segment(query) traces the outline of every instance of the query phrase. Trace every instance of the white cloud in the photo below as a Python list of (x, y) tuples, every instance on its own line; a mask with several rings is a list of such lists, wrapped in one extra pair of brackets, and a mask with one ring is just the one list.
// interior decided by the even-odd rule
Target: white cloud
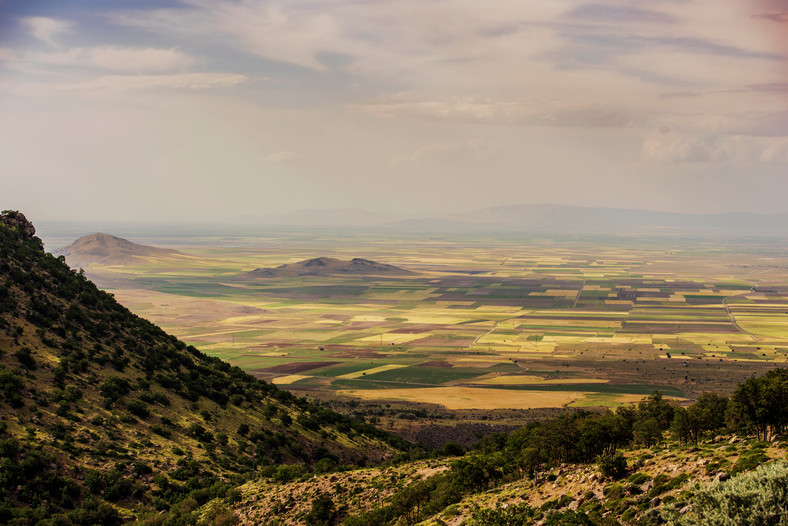
[(53, 89), (67, 91), (122, 91), (142, 89), (163, 88), (194, 90), (198, 90), (214, 88), (231, 87), (246, 82), (248, 77), (237, 74), (215, 73), (180, 73), (178, 74), (146, 75), (114, 75), (102, 76), (88, 81), (56, 85)]
[(72, 24), (65, 20), (43, 17), (26, 17), (20, 19), (20, 23), (36, 38), (49, 44), (54, 47), (58, 47), (57, 37), (71, 30)]
[(400, 94), (380, 101), (357, 105), (362, 110), (377, 116), (386, 118), (397, 117), (414, 117), (433, 120), (443, 120), (490, 124), (572, 127), (622, 127), (642, 124), (647, 118), (646, 112), (642, 110), (636, 111), (626, 107), (602, 103), (592, 104), (572, 104), (554, 100), (535, 100), (501, 101), (451, 97), (429, 100), (419, 100), (410, 94)]
[(86, 48), (74, 48), (63, 51), (50, 53), (33, 53), (23, 56), (24, 61), (48, 65), (86, 67), (117, 71), (140, 73), (147, 72), (161, 72), (183, 70), (194, 63), (194, 59), (180, 51), (174, 49), (140, 48), (128, 48), (108, 46)]
[(643, 156), (646, 161), (663, 163), (788, 163), (788, 137), (759, 137), (713, 133), (674, 131), (666, 127), (662, 128), (648, 136), (643, 143)]
[(402, 156), (395, 156), (390, 159), (390, 164), (394, 166), (406, 164), (415, 164), (423, 162), (454, 160), (465, 160), (484, 161), (497, 154), (504, 146), (503, 144), (479, 139), (473, 139), (465, 142), (434, 142), (418, 149), (411, 154)]
[(266, 155), (265, 160), (271, 163), (281, 164), (292, 162), (300, 159), (300, 156), (294, 152), (290, 151), (280, 151)]

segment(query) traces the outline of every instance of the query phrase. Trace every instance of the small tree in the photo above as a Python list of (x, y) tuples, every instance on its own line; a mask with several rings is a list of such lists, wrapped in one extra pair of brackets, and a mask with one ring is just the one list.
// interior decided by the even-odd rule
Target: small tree
[(312, 506), (310, 512), (304, 517), (306, 526), (330, 526), (335, 523), (335, 505), (331, 497), (325, 494), (321, 494), (312, 501)]
[(601, 474), (607, 478), (615, 480), (623, 478), (627, 472), (627, 464), (626, 459), (621, 452), (606, 452), (597, 457), (597, 464)]

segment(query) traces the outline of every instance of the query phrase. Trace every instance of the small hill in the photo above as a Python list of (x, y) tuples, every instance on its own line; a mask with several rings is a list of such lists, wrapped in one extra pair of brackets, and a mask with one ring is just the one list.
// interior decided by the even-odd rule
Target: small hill
[(124, 265), (139, 262), (138, 258), (183, 255), (178, 250), (161, 248), (138, 244), (122, 238), (102, 233), (95, 233), (81, 237), (68, 246), (55, 252), (55, 255), (63, 255), (72, 267), (84, 267), (96, 263), (104, 265)]
[[(32, 225), (18, 211), (0, 214), (0, 460), (0, 524), (118, 524), (127, 520), (154, 517), (158, 524), (196, 524), (191, 511), (215, 498), (220, 507), (235, 498), (232, 488), (264, 470), (291, 478), (312, 469), (363, 464), (390, 456), (407, 443), (355, 417), (343, 416), (255, 378), (217, 358), (211, 358), (129, 311), (79, 273), (72, 270), (60, 259), (45, 253)], [(180, 518), (180, 523), (167, 519), (168, 514)]]
[(413, 272), (394, 266), (360, 258), (354, 258), (349, 261), (326, 257), (320, 257), (289, 264), (285, 264), (275, 268), (260, 268), (239, 276), (242, 279), (266, 278), (271, 277), (306, 277), (310, 276), (321, 277), (337, 275), (357, 275), (361, 276), (374, 275), (394, 275), (398, 276), (414, 274)]

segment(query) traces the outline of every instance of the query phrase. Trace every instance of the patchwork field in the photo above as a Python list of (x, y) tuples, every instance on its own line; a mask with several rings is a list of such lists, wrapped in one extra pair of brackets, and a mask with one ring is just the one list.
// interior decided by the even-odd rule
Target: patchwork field
[[(220, 357), (286, 389), (303, 392), (330, 391), (347, 397), (437, 403), (456, 408), (513, 408), (612, 405), (629, 402), (659, 388), (671, 397), (692, 397), (705, 390), (731, 390), (746, 377), (788, 363), (788, 255), (778, 244), (741, 242), (712, 243), (670, 238), (595, 240), (485, 237), (476, 239), (351, 233), (330, 236), (304, 232), (279, 232), (241, 238), (195, 238), (176, 248), (186, 255), (142, 258), (131, 266), (89, 266), (87, 274), (132, 310), (209, 354)], [(348, 259), (360, 256), (414, 272), (403, 276), (321, 276), (238, 278), (250, 270), (296, 262), (320, 256)]]

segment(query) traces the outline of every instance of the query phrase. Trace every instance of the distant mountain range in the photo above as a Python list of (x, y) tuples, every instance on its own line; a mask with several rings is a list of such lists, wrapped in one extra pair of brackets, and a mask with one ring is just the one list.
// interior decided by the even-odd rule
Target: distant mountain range
[(524, 204), (484, 208), (471, 211), (427, 217), (383, 214), (357, 209), (302, 210), (283, 214), (244, 219), (267, 225), (298, 226), (368, 227), (410, 230), (460, 231), (466, 229), (541, 232), (612, 232), (696, 230), (788, 232), (788, 214), (764, 214), (742, 213), (704, 214), (674, 213), (618, 208), (601, 208), (545, 204)]
[(93, 263), (98, 263), (104, 265), (124, 265), (134, 262), (137, 258), (144, 257), (171, 256), (184, 255), (179, 251), (172, 249), (161, 248), (138, 244), (119, 237), (102, 233), (96, 233), (81, 237), (68, 246), (53, 252), (57, 255), (63, 255), (71, 267), (85, 267)]
[(250, 279), (274, 277), (295, 277), (343, 275), (395, 275), (399, 276), (412, 274), (412, 272), (395, 266), (360, 258), (354, 258), (349, 261), (326, 257), (318, 257), (290, 264), (286, 264), (273, 268), (260, 268), (240, 275), (237, 279)]

